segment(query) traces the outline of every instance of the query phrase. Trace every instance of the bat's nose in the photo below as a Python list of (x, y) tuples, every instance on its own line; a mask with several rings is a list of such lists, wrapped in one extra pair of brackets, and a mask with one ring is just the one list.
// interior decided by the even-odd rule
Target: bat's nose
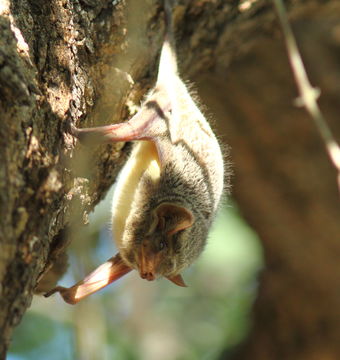
[(145, 280), (151, 281), (155, 280), (156, 277), (154, 272), (152, 271), (147, 271), (149, 272), (145, 271), (144, 273), (141, 269), (140, 274), (140, 275), (142, 279), (147, 279)]
[(139, 267), (138, 265), (140, 275), (142, 279), (145, 279), (149, 281), (152, 281), (156, 279), (156, 275), (160, 260), (159, 255), (160, 254), (155, 254), (150, 248), (150, 244), (146, 242), (143, 242), (140, 250), (139, 259)]

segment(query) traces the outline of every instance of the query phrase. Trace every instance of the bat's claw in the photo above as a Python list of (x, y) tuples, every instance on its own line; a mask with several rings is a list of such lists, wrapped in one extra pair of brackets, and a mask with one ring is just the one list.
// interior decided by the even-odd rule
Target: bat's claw
[(54, 288), (44, 294), (43, 296), (47, 298), (48, 297), (49, 297), (57, 292), (60, 292), (66, 288), (59, 286), (58, 286)]
[(67, 288), (59, 286), (58, 286), (52, 289), (48, 292), (44, 294), (44, 297), (49, 297), (55, 293), (58, 291), (64, 300), (66, 302), (73, 305), (74, 304), (76, 304), (80, 299), (79, 300), (75, 298), (75, 292), (77, 288), (77, 285), (73, 286), (75, 287)]
[(71, 117), (68, 117), (66, 121), (65, 128), (66, 132), (72, 135), (73, 136), (78, 137), (79, 130), (77, 128), (72, 122)]

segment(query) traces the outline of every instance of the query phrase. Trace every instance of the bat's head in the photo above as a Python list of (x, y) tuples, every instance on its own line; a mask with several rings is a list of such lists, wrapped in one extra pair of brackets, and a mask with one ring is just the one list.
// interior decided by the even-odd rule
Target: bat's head
[(192, 251), (191, 248), (192, 228), (195, 222), (194, 216), (191, 211), (184, 207), (177, 204), (167, 202), (163, 202), (151, 211), (150, 221), (146, 230), (144, 226), (144, 233), (135, 234), (133, 244), (120, 250), (121, 256), (129, 265), (137, 270), (142, 278), (151, 281), (158, 277), (163, 276), (180, 286), (186, 286), (180, 274), (180, 272), (192, 262), (198, 256), (191, 256)]
[(142, 278), (151, 281), (160, 276), (164, 276), (179, 286), (186, 286), (180, 274), (182, 270), (194, 261), (203, 248), (206, 236), (206, 232), (197, 225), (203, 221), (197, 222), (192, 212), (185, 207), (174, 203), (163, 202), (151, 210), (150, 216), (144, 217), (147, 221), (128, 226), (124, 231), (132, 236), (129, 245), (120, 248), (120, 252), (99, 267), (81, 281), (70, 288), (56, 287), (44, 295), (49, 296), (56, 292), (60, 292), (65, 301), (74, 305), (82, 299), (104, 287), (126, 274), (133, 269), (137, 270)]

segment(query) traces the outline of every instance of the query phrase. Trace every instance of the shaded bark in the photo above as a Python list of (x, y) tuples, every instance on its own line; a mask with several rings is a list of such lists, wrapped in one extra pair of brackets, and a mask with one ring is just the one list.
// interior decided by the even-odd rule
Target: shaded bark
[[(0, 212), (0, 358), (4, 356), (13, 328), (20, 320), (31, 300), (37, 281), (59, 256), (68, 242), (67, 229), (70, 224), (86, 221), (87, 214), (103, 196), (116, 177), (129, 149), (122, 144), (110, 145), (90, 149), (86, 154), (65, 131), (65, 121), (68, 116), (79, 126), (89, 126), (123, 121), (134, 111), (134, 107), (153, 83), (164, 29), (159, 2), (123, 1), (60, 0), (12, 1), (5, 5), (0, 16)], [(339, 343), (336, 338), (340, 331), (338, 307), (339, 261), (339, 206), (335, 176), (314, 126), (303, 110), (292, 107), (292, 99), (296, 93), (273, 10), (267, 3), (258, 0), (248, 9), (226, 1), (179, 1), (175, 12), (181, 71), (186, 77), (206, 73), (198, 78), (200, 94), (208, 106), (216, 115), (223, 136), (231, 146), (235, 173), (234, 194), (245, 216), (261, 237), (264, 245), (266, 264), (261, 280), (259, 297), (255, 306), (254, 327), (249, 339), (237, 356), (243, 359), (337, 359), (340, 354)], [(305, 3), (296, 1), (291, 9), (298, 34), (303, 34), (308, 25), (308, 36), (300, 39), (304, 45), (311, 72), (322, 89), (324, 111), (338, 135), (340, 126), (336, 122), (339, 105), (339, 74), (337, 67), (339, 35), (338, 8), (336, 1)], [(55, 282), (61, 271), (55, 271)]]
[[(261, 35), (248, 54), (237, 61), (224, 71), (222, 65), (217, 73), (201, 78), (201, 94), (209, 108), (214, 109), (223, 138), (230, 144), (235, 173), (233, 193), (245, 217), (260, 236), (264, 248), (265, 268), (260, 278), (259, 293), (254, 310), (254, 324), (248, 339), (232, 358), (260, 360), (283, 359), (338, 359), (340, 355), (340, 322), (339, 295), (340, 271), (340, 206), (335, 171), (328, 158), (323, 144), (313, 122), (303, 109), (294, 107), (293, 102), (297, 92), (289, 66), (283, 41), (276, 32)], [(338, 140), (340, 133), (338, 115), (340, 110), (339, 87), (340, 71), (338, 66), (339, 50), (339, 36), (334, 34), (340, 23), (339, 6), (329, 3), (322, 6), (316, 5), (293, 13), (294, 27), (313, 84), (321, 88), (321, 108)], [(221, 358), (231, 358), (227, 351)]]

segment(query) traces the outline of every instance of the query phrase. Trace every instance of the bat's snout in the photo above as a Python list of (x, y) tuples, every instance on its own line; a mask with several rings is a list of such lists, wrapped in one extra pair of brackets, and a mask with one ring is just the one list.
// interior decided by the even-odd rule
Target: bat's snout
[(140, 275), (142, 279), (145, 279), (149, 281), (152, 281), (156, 279), (156, 276), (154, 272), (152, 271), (146, 272), (142, 272), (144, 271), (140, 270)]
[(158, 270), (161, 259), (160, 254), (156, 254), (151, 250), (150, 245), (149, 243), (145, 242), (143, 242), (141, 248), (140, 247), (139, 260), (138, 268), (140, 275), (140, 277), (149, 281), (152, 281), (156, 279), (157, 270)]

